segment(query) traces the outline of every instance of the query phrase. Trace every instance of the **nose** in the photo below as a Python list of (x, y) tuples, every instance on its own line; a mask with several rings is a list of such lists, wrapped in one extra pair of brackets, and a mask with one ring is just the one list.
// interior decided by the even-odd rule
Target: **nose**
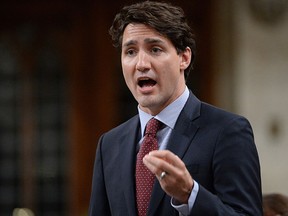
[(150, 66), (149, 56), (144, 51), (140, 51), (138, 54), (138, 57), (136, 65), (136, 70), (143, 72), (150, 70), (151, 64)]

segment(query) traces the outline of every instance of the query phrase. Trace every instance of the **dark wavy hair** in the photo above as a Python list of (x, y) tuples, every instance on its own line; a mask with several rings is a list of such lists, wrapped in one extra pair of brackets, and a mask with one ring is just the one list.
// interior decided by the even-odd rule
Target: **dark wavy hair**
[(147, 25), (151, 27), (161, 34), (169, 39), (175, 47), (178, 54), (185, 51), (186, 47), (190, 47), (192, 54), (192, 58), (190, 64), (185, 71), (185, 78), (186, 80), (193, 66), (195, 59), (196, 49), (196, 45), (194, 35), (192, 32), (192, 30), (188, 24), (187, 19), (181, 7), (174, 6), (169, 3), (158, 2), (152, 1), (143, 1), (145, 2), (136, 3), (129, 6), (124, 6), (120, 11), (115, 17), (111, 27), (110, 26), (109, 32), (112, 38), (113, 44), (116, 47), (121, 49), (123, 36), (123, 33), (127, 25), (131, 23), (138, 23)]
[(268, 212), (273, 212), (275, 215), (288, 216), (288, 198), (286, 195), (278, 193), (270, 193), (272, 194), (267, 194), (263, 195), (263, 207), (264, 215), (268, 215)]

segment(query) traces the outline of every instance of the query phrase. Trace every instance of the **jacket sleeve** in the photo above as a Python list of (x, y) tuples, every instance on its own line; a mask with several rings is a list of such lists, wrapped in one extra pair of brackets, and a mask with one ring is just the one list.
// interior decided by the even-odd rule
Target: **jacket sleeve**
[(213, 185), (215, 193), (212, 193), (206, 189), (200, 184), (198, 194), (190, 215), (198, 215), (213, 216), (217, 215), (226, 216), (238, 216), (242, 215), (259, 216), (263, 215), (262, 210), (262, 195), (261, 188), (260, 167), (258, 155), (254, 141), (252, 129), (248, 121), (242, 117), (237, 117), (230, 121), (219, 133), (217, 138), (212, 162), (213, 178)]
[(103, 171), (102, 154), (102, 145), (103, 135), (100, 139), (97, 147), (96, 156), (93, 173), (92, 188), (91, 196), (90, 200), (89, 213), (88, 215), (91, 216), (102, 215), (109, 216), (111, 215), (110, 211), (109, 206), (106, 190)]

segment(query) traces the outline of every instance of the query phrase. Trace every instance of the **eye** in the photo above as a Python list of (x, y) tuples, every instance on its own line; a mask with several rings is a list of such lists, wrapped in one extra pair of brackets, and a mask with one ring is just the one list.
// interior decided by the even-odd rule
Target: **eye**
[(135, 52), (135, 51), (130, 49), (130, 50), (127, 51), (128, 56), (129, 55), (133, 55)]
[(158, 47), (153, 47), (151, 50), (152, 53), (155, 54), (160, 54), (162, 51), (162, 49)]
[(134, 56), (136, 54), (136, 50), (134, 49), (127, 49), (125, 52), (126, 55), (129, 56)]

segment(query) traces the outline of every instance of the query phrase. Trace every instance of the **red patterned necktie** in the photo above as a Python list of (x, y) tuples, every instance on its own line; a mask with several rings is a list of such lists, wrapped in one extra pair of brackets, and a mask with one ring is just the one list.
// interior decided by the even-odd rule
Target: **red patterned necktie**
[(151, 151), (153, 150), (157, 150), (158, 148), (158, 143), (156, 138), (156, 134), (159, 129), (161, 125), (161, 122), (156, 119), (152, 118), (147, 124), (144, 139), (141, 145), (139, 152), (137, 156), (136, 169), (136, 199), (138, 214), (138, 216), (146, 216), (150, 199), (155, 178), (154, 174), (149, 171), (147, 167), (143, 164), (143, 157)]

